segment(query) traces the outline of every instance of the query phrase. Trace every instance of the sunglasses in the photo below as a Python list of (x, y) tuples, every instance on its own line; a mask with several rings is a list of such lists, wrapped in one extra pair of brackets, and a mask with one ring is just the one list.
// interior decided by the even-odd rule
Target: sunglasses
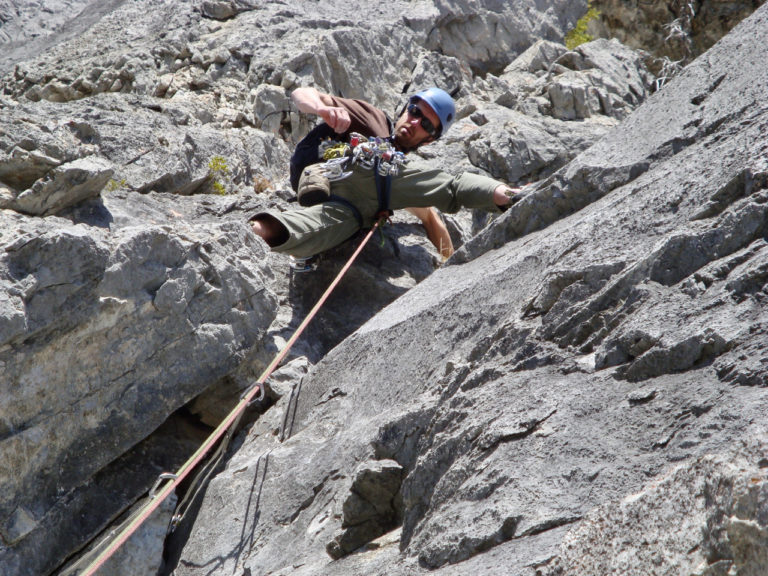
[(420, 119), (420, 126), (433, 138), (437, 138), (439, 133), (438, 129), (434, 125), (424, 114), (422, 110), (413, 102), (410, 102), (407, 107), (407, 112), (411, 117)]

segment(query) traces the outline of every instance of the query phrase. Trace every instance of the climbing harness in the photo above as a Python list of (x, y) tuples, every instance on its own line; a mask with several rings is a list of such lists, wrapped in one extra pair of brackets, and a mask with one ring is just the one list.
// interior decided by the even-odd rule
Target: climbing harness
[[(407, 158), (404, 153), (395, 149), (391, 140), (377, 137), (368, 138), (358, 133), (352, 132), (349, 143), (327, 143), (323, 149), (322, 156), (325, 161), (320, 165), (321, 174), (331, 181), (341, 180), (352, 174), (351, 167), (356, 164), (362, 168), (374, 171), (378, 201), (378, 208), (375, 217), (376, 221), (387, 220), (392, 216), (393, 212), (390, 207), (391, 187), (391, 178), (399, 174), (400, 170), (407, 164)], [(362, 225), (362, 219), (355, 208), (358, 223)], [(331, 195), (331, 200), (343, 200), (336, 196)], [(347, 201), (343, 201), (347, 205), (351, 204)]]
[(299, 203), (303, 206), (310, 206), (324, 202), (331, 202), (343, 205), (353, 214), (360, 228), (364, 227), (365, 220), (356, 206), (347, 199), (331, 193), (330, 182), (342, 180), (350, 176), (354, 165), (358, 165), (362, 168), (375, 171), (378, 200), (378, 209), (373, 219), (378, 220), (382, 217), (389, 218), (393, 213), (389, 207), (390, 201), (391, 177), (396, 176), (407, 161), (405, 154), (397, 150), (389, 139), (376, 137), (368, 138), (358, 133), (353, 132), (348, 143), (324, 139), (318, 146), (318, 154), (322, 161), (304, 169), (304, 175), (296, 187)]
[[(349, 138), (349, 142), (341, 142), (325, 138), (317, 146), (317, 156), (323, 161), (305, 166), (296, 187), (298, 204), (307, 207), (325, 203), (334, 203), (344, 206), (354, 217), (360, 229), (364, 228), (366, 221), (357, 206), (346, 198), (332, 193), (331, 182), (342, 180), (350, 176), (353, 172), (352, 168), (356, 165), (363, 169), (372, 170), (374, 174), (378, 203), (376, 211), (372, 216), (374, 221), (388, 221), (394, 212), (390, 209), (391, 180), (407, 162), (405, 154), (395, 148), (391, 139), (375, 137), (368, 138), (354, 131)], [(303, 258), (292, 258), (290, 264), (291, 272), (307, 272), (315, 269), (310, 260)], [(383, 229), (380, 225), (382, 244), (385, 242)]]
[[(368, 232), (354, 252), (287, 342), (285, 346), (264, 371), (257, 381), (244, 393), (237, 404), (198, 449), (179, 469), (175, 474), (167, 473), (161, 474), (150, 492), (148, 501), (123, 523), (121, 528), (114, 529), (94, 549), (69, 569), (76, 570), (101, 549), (95, 558), (79, 576), (91, 576), (96, 573), (165, 500), (203, 460), (214, 445), (221, 440), (214, 463), (215, 464), (223, 453), (244, 412), (249, 405), (264, 398), (266, 381), (273, 373), (344, 276), (382, 222), (378, 220)], [(210, 465), (199, 472), (198, 477), (209, 478), (213, 472), (215, 465)], [(175, 515), (171, 525), (172, 529), (179, 521), (179, 516)], [(284, 424), (281, 433), (281, 440), (284, 433)], [(160, 489), (161, 483), (168, 481)]]

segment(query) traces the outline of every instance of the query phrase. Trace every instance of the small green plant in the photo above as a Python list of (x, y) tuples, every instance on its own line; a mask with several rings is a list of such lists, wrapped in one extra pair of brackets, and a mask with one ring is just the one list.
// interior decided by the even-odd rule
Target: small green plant
[(124, 178), (118, 181), (114, 179), (109, 180), (106, 186), (106, 192), (113, 192), (126, 187), (127, 181)]
[(220, 195), (227, 195), (227, 190), (225, 184), (220, 180), (222, 179), (226, 181), (229, 177), (229, 168), (225, 158), (221, 156), (213, 156), (208, 163), (208, 175), (213, 192)]
[(225, 176), (229, 174), (229, 169), (225, 158), (221, 156), (215, 156), (210, 159), (208, 166), (211, 173), (216, 174), (221, 174)]
[(213, 190), (215, 194), (222, 195), (226, 195), (227, 193), (225, 186), (220, 182), (218, 181), (214, 181), (212, 185)]
[(577, 22), (574, 28), (567, 33), (565, 37), (565, 44), (568, 50), (572, 50), (578, 46), (594, 39), (592, 35), (588, 33), (587, 29), (590, 22), (596, 19), (600, 16), (600, 12), (588, 2), (588, 10)]

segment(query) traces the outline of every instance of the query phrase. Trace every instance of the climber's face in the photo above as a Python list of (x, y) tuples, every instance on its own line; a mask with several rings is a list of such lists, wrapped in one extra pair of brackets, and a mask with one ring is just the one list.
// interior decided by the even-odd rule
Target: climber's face
[(408, 150), (433, 141), (438, 135), (440, 123), (438, 116), (426, 102), (413, 98), (395, 124), (395, 141), (399, 148)]

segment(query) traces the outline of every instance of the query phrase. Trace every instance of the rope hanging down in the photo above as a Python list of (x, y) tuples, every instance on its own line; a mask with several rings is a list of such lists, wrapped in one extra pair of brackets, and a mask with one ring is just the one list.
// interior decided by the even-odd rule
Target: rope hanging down
[[(379, 219), (368, 232), (360, 244), (288, 341), (283, 349), (274, 359), (255, 383), (232, 410), (198, 449), (179, 469), (175, 474), (162, 474), (151, 492), (149, 501), (138, 511), (127, 525), (84, 571), (81, 576), (93, 576), (104, 564), (149, 517), (160, 505), (203, 459), (213, 446), (232, 428), (236, 425), (245, 410), (258, 394), (263, 395), (265, 382), (280, 363), (328, 298), (381, 223)], [(170, 480), (159, 492), (155, 492), (164, 478)]]

